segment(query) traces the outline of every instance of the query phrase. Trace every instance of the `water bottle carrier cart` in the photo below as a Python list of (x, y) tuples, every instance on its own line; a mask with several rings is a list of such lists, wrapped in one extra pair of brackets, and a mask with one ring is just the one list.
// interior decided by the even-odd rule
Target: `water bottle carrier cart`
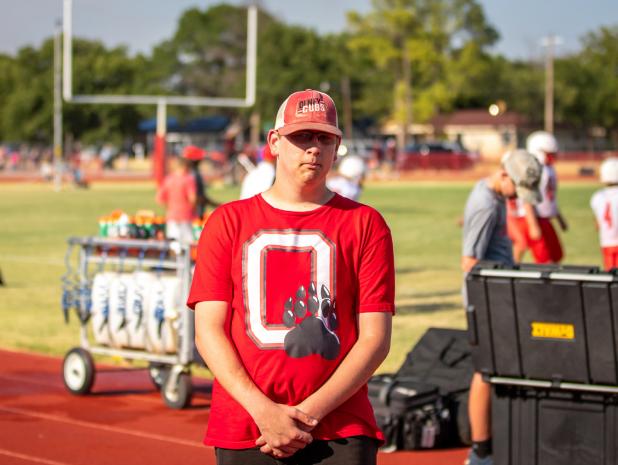
[[(192, 397), (191, 366), (194, 362), (203, 363), (194, 348), (194, 321), (192, 311), (185, 306), (192, 275), (191, 246), (173, 241), (100, 238), (96, 237), (69, 237), (65, 262), (68, 269), (62, 279), (63, 287), (62, 304), (65, 322), (73, 312), (80, 320), (80, 344), (67, 352), (63, 364), (63, 378), (66, 388), (76, 396), (90, 393), (95, 377), (95, 367), (92, 354), (147, 361), (149, 365), (149, 374), (156, 387), (160, 388), (163, 401), (171, 408), (180, 409), (189, 405)], [(139, 276), (159, 288), (141, 289), (137, 281)], [(115, 306), (111, 311), (116, 312), (110, 316), (110, 296), (109, 289), (114, 286), (113, 302)], [(94, 290), (95, 279), (105, 295), (102, 299)], [(127, 289), (127, 284), (132, 285), (131, 279), (135, 280), (135, 289)], [(144, 299), (140, 292), (146, 295), (147, 308), (143, 308)], [(139, 333), (129, 334), (129, 327)], [(127, 341), (133, 337), (133, 344)]]

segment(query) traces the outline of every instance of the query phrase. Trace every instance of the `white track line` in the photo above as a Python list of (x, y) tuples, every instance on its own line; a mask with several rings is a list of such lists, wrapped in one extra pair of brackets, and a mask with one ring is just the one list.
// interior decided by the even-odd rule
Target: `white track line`
[(46, 414), (18, 408), (0, 406), (0, 411), (36, 418), (63, 423), (71, 425), (125, 435), (135, 436), (140, 438), (166, 442), (178, 445), (203, 448), (205, 446), (199, 442), (172, 438), (154, 433), (148, 433), (96, 423), (92, 423), (84, 421), (71, 419), (56, 415)]
[(21, 459), (23, 460), (46, 465), (71, 465), (66, 462), (60, 462), (56, 461), (19, 453), (0, 448), (0, 455), (4, 455), (10, 457)]

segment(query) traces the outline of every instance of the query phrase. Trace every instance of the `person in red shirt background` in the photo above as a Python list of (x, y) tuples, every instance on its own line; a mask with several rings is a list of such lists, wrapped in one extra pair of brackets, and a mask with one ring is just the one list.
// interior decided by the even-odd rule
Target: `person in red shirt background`
[(194, 215), (196, 200), (196, 185), (195, 180), (190, 171), (190, 165), (191, 161), (183, 157), (175, 157), (171, 159), (172, 169), (171, 173), (167, 175), (157, 193), (157, 202), (166, 206), (166, 238), (189, 243), (193, 241), (192, 222)]
[(195, 310), (196, 346), (215, 378), (205, 444), (214, 446), (218, 464), (278, 464), (283, 457), (290, 464), (302, 463), (375, 465), (378, 447), (385, 438), (376, 424), (365, 383), (385, 358), (390, 348), (391, 321), (394, 310), (394, 266), (392, 236), (382, 216), (373, 209), (327, 190), (326, 177), (334, 162), (341, 137), (335, 105), (328, 95), (311, 89), (291, 94), (279, 108), (274, 129), (268, 133), (268, 143), (277, 160), (274, 186), (263, 193), (218, 207), (211, 215), (200, 237), (193, 280), (187, 304)]
[(189, 171), (193, 177), (196, 189), (195, 214), (195, 218), (203, 218), (209, 206), (215, 208), (219, 206), (220, 204), (212, 199), (207, 195), (206, 184), (203, 179), (199, 168), (200, 163), (206, 156), (206, 152), (205, 150), (193, 145), (187, 145), (182, 152), (182, 158), (183, 158), (189, 161)]

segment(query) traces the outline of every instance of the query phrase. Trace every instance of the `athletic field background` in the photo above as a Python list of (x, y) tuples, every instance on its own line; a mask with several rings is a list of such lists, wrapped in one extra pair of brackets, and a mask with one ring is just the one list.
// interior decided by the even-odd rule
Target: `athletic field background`
[[(96, 235), (99, 217), (119, 208), (131, 214), (144, 208), (163, 213), (162, 207), (156, 205), (154, 185), (146, 182), (130, 183), (94, 183), (89, 190), (78, 190), (68, 184), (59, 192), (54, 192), (51, 185), (20, 183), (0, 185), (0, 266), (6, 285), (0, 288), (0, 347), (63, 356), (68, 349), (79, 344), (78, 323), (73, 313), (69, 325), (64, 324), (61, 309), (61, 276), (65, 272), (64, 259), (67, 237)], [(460, 269), (461, 228), (458, 223), (463, 214), (463, 207), (473, 183), (392, 182), (386, 184), (368, 183), (360, 200), (378, 209), (386, 219), (392, 231), (395, 245), (397, 314), (395, 318), (391, 352), (379, 371), (384, 372), (394, 371), (400, 366), (409, 350), (428, 327), (465, 328), (464, 312), (461, 305), (462, 275)], [(569, 232), (561, 234), (566, 253), (565, 264), (601, 265), (601, 257), (589, 201), (593, 192), (601, 186), (595, 183), (564, 183), (560, 185), (558, 196), (561, 209), (570, 226)], [(238, 188), (211, 188), (208, 193), (216, 200), (226, 201), (238, 198)]]

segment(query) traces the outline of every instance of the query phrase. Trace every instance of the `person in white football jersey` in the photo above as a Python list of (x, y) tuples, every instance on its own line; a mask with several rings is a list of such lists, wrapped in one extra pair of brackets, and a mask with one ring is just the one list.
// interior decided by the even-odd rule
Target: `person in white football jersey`
[(609, 270), (618, 266), (618, 158), (608, 158), (602, 163), (600, 173), (600, 181), (607, 186), (595, 192), (592, 196), (590, 204), (595, 216), (596, 223), (599, 234), (599, 238), (603, 256), (605, 270)]
[(358, 201), (363, 189), (362, 183), (365, 175), (366, 167), (364, 161), (361, 157), (354, 155), (346, 155), (339, 164), (338, 169), (338, 175), (332, 177), (327, 180), (327, 186), (330, 190), (354, 201)]
[(251, 169), (242, 181), (240, 199), (246, 199), (263, 192), (269, 189), (273, 184), (275, 177), (275, 166), (276, 160), (271, 151), (270, 147), (267, 143), (262, 151), (261, 159), (255, 167)]

